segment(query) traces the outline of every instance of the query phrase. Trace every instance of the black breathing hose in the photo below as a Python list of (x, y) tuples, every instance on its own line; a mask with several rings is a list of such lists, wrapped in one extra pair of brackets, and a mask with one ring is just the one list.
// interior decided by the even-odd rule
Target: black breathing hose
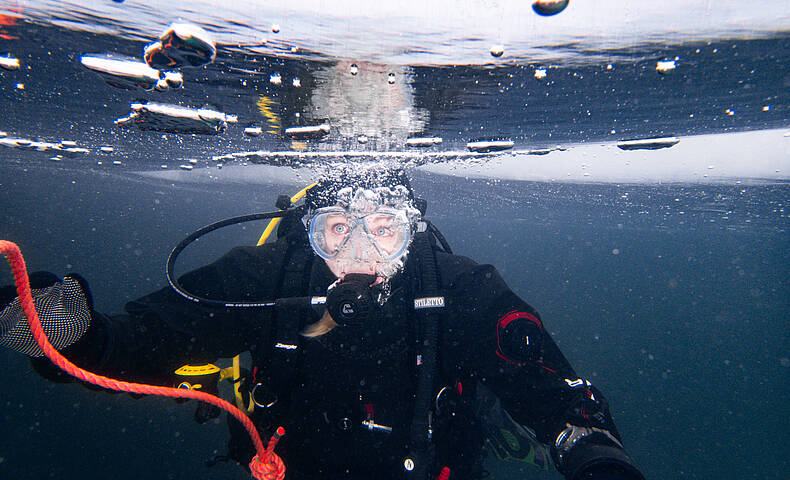
[(269, 219), (283, 217), (288, 211), (277, 211), (239, 216), (226, 219), (210, 224), (199, 229), (185, 238), (174, 247), (168, 257), (166, 265), (166, 276), (171, 287), (179, 294), (183, 297), (191, 301), (210, 307), (270, 307), (275, 306), (275, 301), (243, 302), (232, 302), (221, 300), (210, 299), (191, 294), (184, 289), (175, 277), (173, 272), (175, 263), (181, 252), (190, 244), (202, 236), (210, 232), (230, 225), (264, 219)]

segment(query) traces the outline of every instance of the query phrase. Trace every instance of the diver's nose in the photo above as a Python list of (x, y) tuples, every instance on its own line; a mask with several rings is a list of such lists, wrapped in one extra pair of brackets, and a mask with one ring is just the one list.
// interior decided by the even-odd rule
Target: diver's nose
[(352, 258), (355, 261), (362, 261), (366, 260), (368, 247), (366, 244), (366, 237), (363, 232), (362, 233), (357, 226), (352, 232), (352, 236), (349, 243), (350, 243)]

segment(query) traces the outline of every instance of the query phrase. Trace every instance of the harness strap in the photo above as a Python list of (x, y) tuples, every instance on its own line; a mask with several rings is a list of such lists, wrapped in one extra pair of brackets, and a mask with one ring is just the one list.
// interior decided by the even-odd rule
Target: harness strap
[(435, 447), (431, 441), (432, 429), (430, 422), (431, 405), (436, 388), (436, 380), (438, 369), (438, 354), (439, 330), (441, 319), (440, 309), (444, 309), (444, 298), (440, 296), (438, 269), (436, 263), (436, 257), (429, 238), (426, 234), (416, 235), (413, 246), (418, 260), (417, 267), (419, 274), (417, 279), (419, 287), (413, 291), (420, 293), (416, 296), (414, 317), (417, 322), (418, 350), (418, 375), (415, 403), (410, 431), (407, 457), (404, 460), (405, 478), (410, 479), (423, 480), (427, 479), (435, 459)]

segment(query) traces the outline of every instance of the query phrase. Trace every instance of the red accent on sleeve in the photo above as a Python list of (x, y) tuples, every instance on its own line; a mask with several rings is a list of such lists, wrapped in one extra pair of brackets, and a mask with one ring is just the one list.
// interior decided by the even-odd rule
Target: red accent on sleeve
[(501, 358), (507, 362), (519, 365), (524, 365), (524, 363), (513, 360), (507, 357), (502, 353), (500, 341), (500, 333), (508, 324), (517, 319), (523, 318), (533, 322), (542, 330), (543, 328), (541, 321), (535, 316), (527, 312), (515, 311), (511, 311), (501, 318), (497, 323), (497, 349), (495, 353)]

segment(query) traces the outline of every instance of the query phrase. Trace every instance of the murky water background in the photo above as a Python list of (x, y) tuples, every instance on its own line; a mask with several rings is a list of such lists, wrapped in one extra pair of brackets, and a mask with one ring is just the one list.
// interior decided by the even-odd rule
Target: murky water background
[[(786, 16), (769, 2), (742, 9), (738, 1), (691, 4), (683, 18), (658, 5), (646, 13), (604, 1), (592, 16), (579, 1), (554, 18), (493, 2), (446, 9), (445, 23), (398, 11), (353, 10), (341, 1), (335, 11), (317, 15), (315, 5), (286, 7), (228, 4), (222, 10), (199, 3), (148, 6), (128, 1), (79, 4), (13, 3), (0, 6), (0, 51), (20, 60), (20, 67), (0, 70), (0, 178), (0, 237), (19, 243), (32, 270), (78, 271), (89, 279), (99, 310), (118, 313), (125, 301), (164, 285), (164, 258), (175, 243), (199, 226), (229, 216), (272, 209), (277, 194), (295, 192), (311, 177), (311, 167), (333, 161), (370, 161), (383, 155), (412, 166), (416, 191), (429, 201), (429, 215), (459, 253), (496, 265), (513, 288), (537, 309), (576, 369), (606, 392), (627, 448), (649, 478), (781, 479), (788, 469), (788, 306), (788, 219), (790, 33), (780, 25)], [(162, 400), (97, 394), (73, 385), (51, 385), (33, 374), (24, 358), (2, 351), (0, 478), (85, 478), (90, 477), (247, 478), (240, 468), (222, 464), (207, 471), (202, 462), (224, 449), (226, 430), (222, 422), (199, 426), (192, 422), (192, 408)], [(216, 61), (203, 68), (182, 69), (184, 87), (164, 91), (120, 90), (80, 64), (83, 54), (123, 54), (141, 61), (143, 48), (177, 19), (198, 23), (219, 41)], [(201, 135), (119, 128), (113, 122), (131, 113), (131, 104), (149, 102), (211, 109), (238, 117), (217, 134)], [(261, 230), (254, 225), (209, 236), (185, 261), (185, 267), (210, 261), (232, 245), (256, 241)], [(681, 143), (659, 150), (621, 151), (616, 141), (675, 136)], [(512, 150), (484, 157), (466, 148), (474, 140), (512, 140)], [(307, 139), (286, 134), (288, 128), (327, 125), (330, 133)], [(442, 138), (428, 147), (407, 146), (408, 138)], [(674, 70), (656, 71), (660, 61), (676, 62)], [(489, 53), (499, 43), (505, 48), (501, 58)], [(2, 284), (10, 282), (9, 270), (0, 270)], [(624, 178), (620, 164), (637, 171)], [(529, 478), (558, 478), (532, 472)]]

